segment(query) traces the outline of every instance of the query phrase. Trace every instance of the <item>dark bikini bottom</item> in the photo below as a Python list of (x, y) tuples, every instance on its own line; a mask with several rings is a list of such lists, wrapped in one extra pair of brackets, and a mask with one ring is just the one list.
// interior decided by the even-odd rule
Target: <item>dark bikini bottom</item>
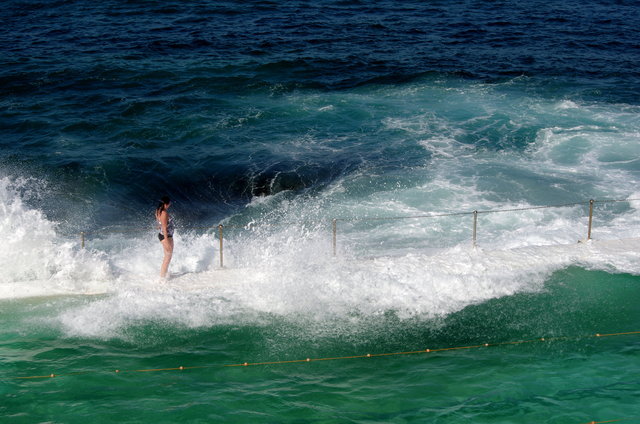
[[(158, 236), (159, 241), (163, 241), (165, 237), (164, 236), (163, 234), (159, 233)], [(172, 238), (172, 235), (167, 236), (170, 238)]]

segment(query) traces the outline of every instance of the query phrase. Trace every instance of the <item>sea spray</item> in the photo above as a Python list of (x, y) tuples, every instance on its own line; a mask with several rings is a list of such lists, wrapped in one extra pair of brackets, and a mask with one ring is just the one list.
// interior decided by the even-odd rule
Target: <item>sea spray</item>
[(0, 232), (6, 235), (0, 254), (0, 266), (3, 271), (0, 277), (0, 298), (8, 298), (44, 295), (84, 293), (94, 290), (104, 291), (108, 288), (107, 281), (111, 278), (108, 262), (104, 255), (80, 250), (78, 244), (64, 239), (56, 232), (56, 224), (48, 220), (41, 211), (29, 208), (22, 200), (20, 191), (34, 186), (33, 181), (3, 177), (0, 180)]
[(127, 338), (131, 328), (147, 323), (164, 323), (186, 328), (213, 327), (223, 325), (254, 325), (277, 318), (287, 321), (313, 321), (317, 331), (326, 332), (323, 328), (341, 322), (352, 322), (350, 326), (339, 325), (354, 332), (362, 332), (368, 321), (392, 314), (402, 320), (439, 320), (469, 306), (520, 293), (544, 291), (547, 279), (555, 272), (572, 266), (639, 273), (637, 248), (637, 240), (581, 243), (552, 246), (531, 246), (513, 249), (493, 250), (463, 246), (424, 253), (409, 253), (401, 255), (364, 258), (350, 255), (335, 257), (320, 249), (326, 246), (326, 238), (282, 237), (272, 236), (270, 241), (260, 237), (242, 239), (242, 243), (229, 243), (231, 263), (221, 270), (212, 265), (203, 271), (182, 273), (177, 272), (166, 282), (123, 273), (116, 284), (117, 290), (109, 297), (98, 299), (60, 313), (60, 323), (68, 334), (88, 337)]

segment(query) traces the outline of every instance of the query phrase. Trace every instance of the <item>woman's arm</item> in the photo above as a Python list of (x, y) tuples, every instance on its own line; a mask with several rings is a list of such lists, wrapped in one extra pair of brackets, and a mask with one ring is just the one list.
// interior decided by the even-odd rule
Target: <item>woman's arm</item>
[(168, 227), (168, 214), (165, 210), (160, 213), (159, 219), (161, 226), (161, 230), (162, 234), (166, 237), (168, 234), (167, 225)]

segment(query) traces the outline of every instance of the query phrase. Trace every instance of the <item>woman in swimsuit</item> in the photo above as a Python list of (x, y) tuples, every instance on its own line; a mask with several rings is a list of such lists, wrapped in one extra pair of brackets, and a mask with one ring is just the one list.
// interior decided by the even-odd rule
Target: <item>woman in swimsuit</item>
[(161, 278), (166, 278), (169, 264), (171, 260), (174, 245), (173, 240), (173, 235), (174, 229), (173, 222), (167, 211), (171, 204), (170, 200), (168, 196), (163, 196), (156, 209), (155, 215), (159, 228), (159, 232), (158, 237), (164, 249), (164, 257), (161, 268), (160, 275)]

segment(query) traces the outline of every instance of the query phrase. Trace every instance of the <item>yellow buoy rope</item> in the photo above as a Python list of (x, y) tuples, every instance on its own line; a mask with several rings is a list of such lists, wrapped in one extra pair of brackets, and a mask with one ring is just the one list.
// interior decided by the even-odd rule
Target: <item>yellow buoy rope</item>
[(577, 340), (592, 338), (598, 338), (619, 336), (638, 335), (640, 331), (632, 331), (628, 332), (608, 333), (600, 333), (582, 336), (576, 336), (570, 337), (566, 336), (545, 338), (543, 337), (527, 340), (510, 341), (463, 346), (459, 346), (440, 348), (428, 348), (419, 350), (381, 353), (371, 353), (356, 355), (314, 358), (308, 357), (304, 359), (300, 359), (276, 361), (254, 362), (246, 362), (231, 364), (216, 364), (197, 366), (184, 366), (144, 369), (117, 369), (108, 371), (102, 370), (92, 370), (63, 373), (53, 373), (46, 375), (20, 376), (9, 378), (16, 379), (39, 379), (92, 374), (109, 372), (110, 373), (143, 373), (169, 371), (179, 371), (217, 367), (238, 367), (295, 364), (297, 363), (359, 359), (380, 357), (401, 356), (474, 349), (531, 343), (542, 342)]
[[(393, 356), (422, 354), (463, 350), (541, 342), (576, 340), (591, 338), (598, 338), (619, 336), (638, 335), (640, 331), (631, 331), (627, 332), (609, 333), (604, 334), (600, 333), (583, 336), (565, 337), (555, 337), (547, 338), (543, 337), (527, 340), (510, 341), (494, 343), (487, 343), (475, 345), (440, 348), (398, 352), (380, 353), (370, 353), (359, 355), (312, 358), (293, 360), (258, 362), (251, 363), (247, 362), (234, 364), (217, 364), (198, 366), (184, 366), (161, 368), (124, 370), (118, 369), (107, 371), (91, 370), (56, 374), (12, 377), (14, 379), (28, 380), (31, 379), (42, 379), (66, 376), (74, 376), (109, 372), (118, 374), (123, 373), (143, 373), (169, 371), (179, 371), (210, 368), (215, 367), (239, 367), (267, 365), (282, 365), (309, 362), (343, 360)], [(624, 418), (602, 421), (592, 421), (582, 424), (600, 424), (611, 423), (634, 420), (640, 420), (640, 417), (628, 417)]]

